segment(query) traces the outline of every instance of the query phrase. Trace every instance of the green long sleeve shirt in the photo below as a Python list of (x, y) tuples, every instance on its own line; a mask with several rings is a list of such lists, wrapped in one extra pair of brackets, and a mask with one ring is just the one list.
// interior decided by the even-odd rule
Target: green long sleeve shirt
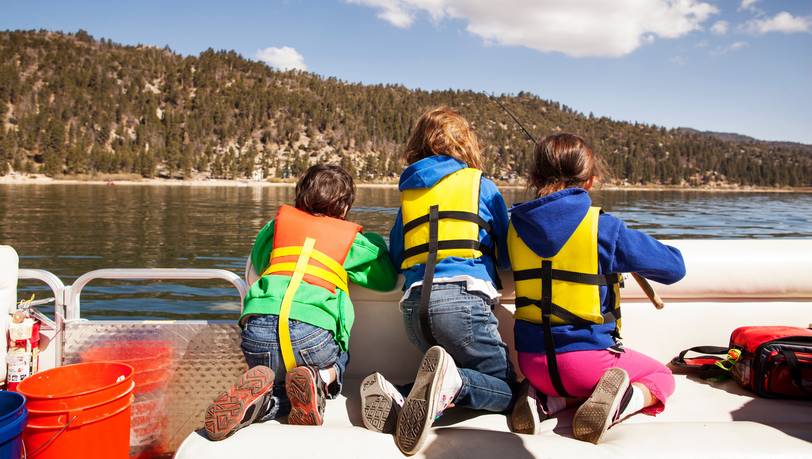
[[(294, 295), (290, 315), (291, 319), (307, 323), (333, 332), (334, 337), (344, 351), (348, 350), (350, 331), (355, 318), (354, 309), (348, 294), (337, 288), (335, 293), (321, 287), (302, 282)], [(363, 287), (380, 291), (388, 291), (394, 289), (397, 278), (397, 273), (389, 258), (385, 241), (381, 236), (375, 233), (358, 233), (355, 238), (343, 265), (347, 273), (349, 281)], [(245, 298), (242, 319), (250, 315), (265, 314), (278, 315), (283, 297), (291, 277), (280, 275), (261, 276), (250, 288)], [(251, 255), (252, 265), (257, 273), (265, 272), (270, 260), (270, 254), (273, 248), (274, 222), (273, 219), (261, 229), (256, 238)]]

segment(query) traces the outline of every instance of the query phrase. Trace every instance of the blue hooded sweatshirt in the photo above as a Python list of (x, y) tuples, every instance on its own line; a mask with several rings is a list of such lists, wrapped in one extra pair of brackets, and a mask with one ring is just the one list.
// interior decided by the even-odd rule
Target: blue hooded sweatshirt
[[(623, 221), (607, 213), (599, 215), (598, 230), (599, 274), (636, 272), (646, 278), (665, 284), (672, 284), (685, 276), (685, 266), (680, 250), (661, 243), (655, 239), (639, 231), (627, 228)], [(514, 206), (511, 210), (511, 220), (520, 238), (538, 255), (546, 258), (556, 255), (581, 222), (591, 205), (591, 200), (586, 190), (579, 188), (568, 188), (540, 198)], [(615, 323), (587, 326), (563, 325), (551, 327), (557, 353), (574, 351), (606, 349), (616, 344), (614, 335)], [(545, 353), (542, 325), (517, 320), (514, 325), (516, 349), (520, 352)], [(613, 295), (608, 293), (608, 288), (603, 285), (600, 289), (602, 313), (608, 313), (613, 307)]]
[[(509, 269), (506, 240), (508, 221), (507, 207), (495, 184), (483, 176), (480, 181), (479, 216), (491, 225), (493, 236), (497, 239), (495, 245), (490, 236), (483, 228), (479, 232), (479, 242), (491, 247), (495, 246), (499, 267), (505, 269)], [(465, 163), (449, 156), (437, 155), (421, 159), (405, 169), (400, 178), (399, 191), (432, 187), (443, 178), (461, 169), (467, 167)], [(487, 254), (477, 259), (469, 259), (457, 257), (444, 258), (436, 264), (435, 278), (451, 277), (464, 275), (494, 283), (496, 272), (493, 258)], [(390, 233), (390, 257), (395, 266), (400, 269), (404, 247), (402, 213), (400, 209)], [(403, 272), (405, 279), (404, 290), (416, 282), (422, 281), (426, 264), (418, 264)]]

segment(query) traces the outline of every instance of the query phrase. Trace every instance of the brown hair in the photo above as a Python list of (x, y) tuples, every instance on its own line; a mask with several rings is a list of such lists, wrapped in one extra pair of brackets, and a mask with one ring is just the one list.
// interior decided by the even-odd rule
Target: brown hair
[(573, 134), (561, 133), (547, 136), (540, 140), (536, 146), (528, 185), (536, 190), (538, 196), (546, 195), (565, 188), (584, 186), (593, 177), (603, 177), (605, 168), (602, 161), (587, 144), (583, 138)]
[(482, 167), (479, 144), (467, 120), (458, 113), (447, 106), (441, 106), (424, 112), (416, 122), (401, 158), (408, 166), (424, 158), (435, 155), (447, 155), (462, 161), (472, 168), (481, 169)]
[(355, 186), (351, 175), (340, 166), (319, 164), (310, 167), (296, 184), (295, 193), (295, 207), (306, 212), (316, 215), (321, 215), (343, 219), (353, 204), (355, 197)]

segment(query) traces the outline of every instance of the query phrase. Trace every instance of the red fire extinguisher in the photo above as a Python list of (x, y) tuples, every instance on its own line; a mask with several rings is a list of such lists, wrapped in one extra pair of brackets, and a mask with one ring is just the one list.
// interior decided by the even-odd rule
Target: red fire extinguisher
[(40, 335), (41, 322), (31, 315), (24, 302), (11, 316), (8, 333), (7, 372), (7, 390), (15, 390), (17, 385), (27, 377), (38, 371)]

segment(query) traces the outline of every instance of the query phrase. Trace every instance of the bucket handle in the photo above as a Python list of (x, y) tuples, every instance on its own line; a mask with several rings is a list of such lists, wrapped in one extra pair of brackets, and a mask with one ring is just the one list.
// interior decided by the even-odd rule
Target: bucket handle
[(67, 430), (70, 425), (77, 419), (78, 415), (73, 415), (66, 423), (61, 429), (54, 433), (52, 437), (47, 441), (34, 450), (29, 456), (26, 449), (25, 442), (23, 442), (23, 459), (33, 458), (36, 456), (53, 443), (63, 432)]

